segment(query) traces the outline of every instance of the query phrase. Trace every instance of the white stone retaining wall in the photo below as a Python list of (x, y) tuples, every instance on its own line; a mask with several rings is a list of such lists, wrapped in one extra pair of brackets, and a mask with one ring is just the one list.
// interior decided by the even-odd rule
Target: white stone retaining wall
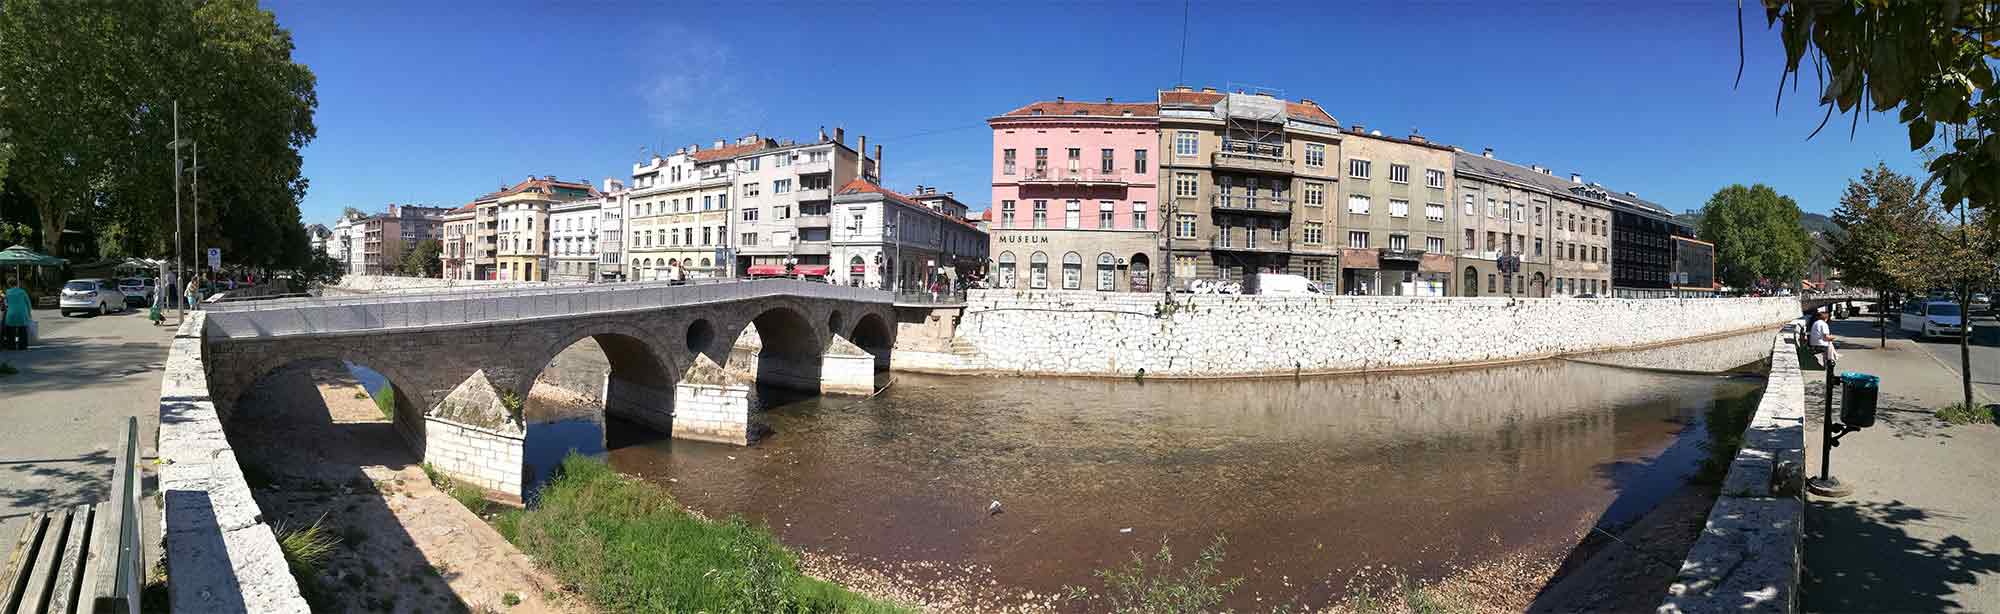
[(712, 385), (684, 383), (677, 385), (671, 429), (674, 438), (744, 445), (749, 444), (749, 387), (740, 385)]
[(425, 432), (426, 437), (425, 458), (433, 467), (455, 479), (472, 483), (488, 490), (516, 497), (521, 496), (525, 437), (482, 428), (435, 417), (426, 417)]
[(1802, 559), (1803, 502), (1800, 493), (1804, 477), (1804, 388), (1795, 347), (1789, 332), (1773, 336), (1770, 354), (1772, 364), (1763, 396), (1701, 535), (1689, 553), (1658, 611), (1663, 613), (1752, 612), (1791, 613), (1799, 610), (1798, 593)]
[(956, 337), (974, 350), (974, 358), (924, 365), (898, 358), (898, 367), (951, 372), (951, 362), (980, 365), (980, 371), (1016, 374), (1131, 376), (1143, 369), (1147, 376), (1191, 378), (1329, 373), (1484, 364), (1631, 348), (1775, 326), (1797, 317), (1801, 309), (1796, 298), (1690, 299), (1552, 299), (1181, 295), (1169, 302), (1160, 294), (992, 290), (971, 292)]
[(209, 394), (201, 336), (205, 313), (191, 310), (177, 332), (167, 360), (160, 390), (158, 454), (166, 557), (172, 611), (192, 613), (306, 613), (310, 610), (284, 560), (274, 532), (264, 519), (239, 466)]

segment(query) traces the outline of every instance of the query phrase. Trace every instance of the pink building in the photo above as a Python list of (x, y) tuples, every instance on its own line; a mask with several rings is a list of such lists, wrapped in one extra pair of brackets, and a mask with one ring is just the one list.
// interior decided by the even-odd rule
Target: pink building
[(1075, 102), (1058, 97), (1055, 101), (1036, 102), (989, 119), (994, 134), (990, 242), (994, 286), (1012, 288), (1102, 291), (1150, 291), (1163, 216), (1159, 214), (1157, 170), (1159, 137), (1157, 103)]

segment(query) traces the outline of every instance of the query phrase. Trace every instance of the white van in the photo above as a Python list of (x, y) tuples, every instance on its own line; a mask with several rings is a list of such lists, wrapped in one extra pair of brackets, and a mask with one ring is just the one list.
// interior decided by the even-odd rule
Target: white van
[(1267, 274), (1257, 274), (1256, 283), (1257, 293), (1265, 295), (1298, 296), (1315, 296), (1324, 294), (1322, 287), (1318, 283), (1300, 275), (1280, 274)]

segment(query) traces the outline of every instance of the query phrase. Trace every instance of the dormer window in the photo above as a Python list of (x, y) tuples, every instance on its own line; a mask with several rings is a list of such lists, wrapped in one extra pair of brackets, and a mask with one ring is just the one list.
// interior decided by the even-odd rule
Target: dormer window
[(1043, 115), (1043, 111), (1038, 108), (1031, 110), (1031, 115), (1039, 116)]

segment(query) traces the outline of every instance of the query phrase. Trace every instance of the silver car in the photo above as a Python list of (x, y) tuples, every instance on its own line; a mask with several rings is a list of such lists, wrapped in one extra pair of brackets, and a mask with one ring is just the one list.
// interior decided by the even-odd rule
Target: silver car
[(59, 305), (60, 312), (64, 317), (76, 313), (94, 313), (99, 315), (125, 311), (127, 307), (124, 296), (112, 282), (103, 279), (90, 278), (73, 280), (66, 283), (61, 293)]
[(118, 280), (117, 288), (124, 296), (128, 304), (148, 305), (152, 302), (155, 280), (147, 278), (126, 278)]

